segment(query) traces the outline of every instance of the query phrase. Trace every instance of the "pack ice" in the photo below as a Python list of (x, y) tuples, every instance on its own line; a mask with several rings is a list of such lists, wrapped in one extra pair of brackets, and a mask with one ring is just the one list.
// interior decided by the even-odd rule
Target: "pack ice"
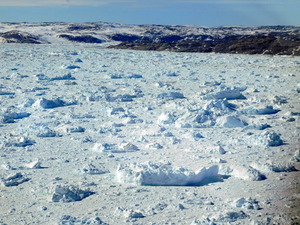
[[(151, 224), (163, 225), (170, 224), (299, 224), (299, 188), (300, 183), (299, 128), (300, 59), (296, 56), (244, 55), (158, 52), (106, 49), (104, 44), (70, 44), (1, 44), (0, 57), (0, 224), (138, 224), (142, 225)], [(60, 39), (45, 34), (53, 27), (61, 36), (80, 31), (90, 35), (98, 30), (93, 24), (75, 25), (52, 24), (44, 23), (45, 38)], [(111, 31), (105, 26), (103, 31), (109, 36)], [(25, 24), (33, 32), (37, 27)], [(6, 24), (1, 24), (1, 29), (5, 29)], [(169, 28), (170, 34), (176, 34)], [(17, 29), (18, 25), (11, 25)]]

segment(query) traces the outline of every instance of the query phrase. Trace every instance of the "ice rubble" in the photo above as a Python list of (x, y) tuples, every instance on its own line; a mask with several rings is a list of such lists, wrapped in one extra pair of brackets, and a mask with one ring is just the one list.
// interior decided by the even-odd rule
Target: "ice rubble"
[(252, 107), (247, 108), (241, 111), (242, 114), (255, 115), (264, 115), (275, 114), (279, 112), (281, 110), (277, 109), (274, 109), (273, 106), (267, 106), (264, 108), (256, 109)]
[(13, 146), (14, 147), (24, 147), (32, 145), (36, 143), (34, 140), (27, 138), (29, 137), (22, 136), (18, 136), (16, 137), (10, 138), (4, 141), (4, 146), (9, 147)]
[(26, 121), (26, 123), (23, 123), (19, 125), (16, 132), (18, 132), (18, 134), (30, 137), (33, 136), (44, 138), (47, 137), (59, 137), (60, 135), (59, 133), (54, 130), (50, 128), (49, 129), (49, 124), (45, 122), (35, 123), (34, 121), (31, 125), (31, 119), (30, 121)]
[(241, 88), (235, 87), (232, 88), (228, 87), (224, 87), (222, 86), (219, 88), (223, 90), (221, 90), (213, 94), (206, 96), (206, 98), (211, 99), (224, 99), (231, 100), (242, 99), (246, 99), (246, 98), (241, 92), (245, 90), (245, 88)]
[(297, 171), (294, 165), (295, 164), (289, 163), (276, 163), (272, 161), (268, 160), (268, 161), (264, 163), (260, 163), (256, 162), (251, 164), (252, 167), (258, 170), (266, 173), (273, 172), (288, 172)]
[(45, 109), (51, 109), (53, 108), (67, 106), (76, 104), (76, 102), (67, 102), (59, 98), (56, 98), (52, 100), (49, 100), (45, 98), (40, 98), (32, 105), (35, 107), (39, 107)]
[(283, 141), (280, 136), (280, 135), (273, 131), (264, 131), (263, 133), (251, 136), (251, 144), (262, 146), (271, 146), (271, 147), (283, 145)]
[(90, 163), (87, 165), (83, 166), (82, 170), (81, 168), (80, 171), (81, 172), (84, 174), (94, 175), (99, 174), (103, 174), (108, 172), (107, 170), (98, 168), (92, 164)]
[(122, 142), (118, 145), (117, 144), (99, 143), (95, 143), (92, 149), (92, 150), (96, 152), (113, 153), (117, 153), (134, 152), (139, 150), (139, 148), (137, 146), (131, 143), (126, 142)]
[(13, 108), (9, 108), (3, 112), (0, 113), (0, 122), (3, 123), (12, 123), (17, 122), (14, 120), (17, 120), (25, 118), (30, 116), (31, 114), (27, 112), (20, 111), (20, 109)]
[(258, 170), (250, 166), (244, 165), (246, 166), (238, 166), (235, 165), (231, 166), (220, 166), (219, 169), (219, 174), (221, 175), (228, 176), (232, 176), (241, 179), (251, 181), (258, 181), (266, 179), (266, 176), (263, 174)]
[[(221, 212), (217, 215), (214, 215), (210, 217), (204, 217), (201, 219), (195, 220), (189, 225), (210, 225), (227, 224), (231, 224), (239, 220), (245, 219), (249, 218), (249, 215), (242, 211), (229, 211), (227, 212)], [(239, 223), (237, 224), (241, 224), (243, 223)]]
[(115, 211), (115, 213), (119, 216), (121, 216), (125, 218), (135, 219), (139, 218), (143, 218), (145, 217), (142, 212), (130, 209), (120, 208), (122, 207), (117, 207)]
[(238, 199), (233, 202), (233, 206), (240, 208), (242, 208), (252, 210), (257, 210), (261, 209), (261, 208), (258, 201), (255, 199), (249, 198), (245, 198), (243, 197)]
[(195, 172), (185, 168), (179, 167), (180, 168), (174, 167), (170, 164), (165, 164), (161, 163), (159, 164), (148, 162), (144, 164), (139, 164), (135, 163), (131, 164), (122, 164), (118, 166), (116, 173), (116, 181), (120, 183), (128, 183), (138, 185), (143, 185), (166, 186), (174, 186), (199, 185), (207, 179), (213, 179), (218, 177), (218, 166), (214, 165), (209, 167), (204, 167)]
[(108, 225), (108, 224), (103, 222), (100, 217), (84, 218), (78, 218), (67, 215), (63, 215), (60, 219), (58, 223), (58, 225)]
[(52, 202), (62, 202), (66, 203), (69, 202), (80, 201), (85, 198), (95, 193), (87, 189), (88, 190), (83, 190), (73, 185), (56, 185), (53, 189), (53, 191), (51, 199)]
[(31, 180), (22, 174), (23, 173), (17, 172), (19, 173), (16, 173), (12, 175), (10, 175), (5, 178), (0, 178), (0, 182), (3, 186), (7, 187), (14, 186), (18, 186), (18, 185), (28, 181)]
[(247, 125), (247, 123), (239, 118), (235, 116), (223, 116), (225, 117), (221, 117), (217, 118), (216, 123), (217, 126), (225, 127), (226, 128), (230, 128), (243, 127)]

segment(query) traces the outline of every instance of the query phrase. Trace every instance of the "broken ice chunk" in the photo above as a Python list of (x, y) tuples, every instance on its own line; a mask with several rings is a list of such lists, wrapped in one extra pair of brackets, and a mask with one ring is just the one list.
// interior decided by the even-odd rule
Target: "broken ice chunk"
[(233, 204), (235, 207), (248, 209), (253, 210), (258, 210), (262, 208), (259, 206), (259, 202), (255, 199), (249, 198), (245, 199), (247, 198), (240, 198), (233, 202)]
[(264, 115), (275, 114), (279, 112), (280, 110), (272, 108), (274, 107), (272, 106), (266, 106), (265, 108), (257, 109), (256, 109), (252, 107), (247, 108), (241, 111), (242, 114), (253, 115)]
[(151, 149), (163, 149), (163, 146), (158, 143), (151, 143), (147, 145), (146, 148)]
[(173, 113), (167, 112), (163, 113), (158, 117), (157, 123), (161, 125), (173, 124), (174, 123), (176, 119)]
[(291, 159), (296, 161), (299, 162), (300, 162), (300, 150), (297, 150), (295, 153), (293, 158)]
[(49, 128), (47, 123), (33, 123), (28, 126), (24, 126), (22, 123), (18, 128), (18, 130), (19, 134), (27, 136), (34, 136), (43, 138), (48, 137), (56, 137), (60, 136), (57, 132)]
[(144, 185), (167, 186), (180, 186), (195, 185), (199, 184), (206, 179), (212, 179), (218, 177), (218, 166), (211, 166), (207, 168), (204, 167), (195, 172), (190, 170), (186, 168), (179, 167), (179, 168), (174, 167), (170, 164), (163, 164), (161, 163), (157, 164), (150, 162), (143, 164), (131, 164), (119, 165), (116, 174), (116, 178), (117, 182), (122, 183), (131, 183), (137, 185)]
[(63, 186), (62, 185), (58, 185), (54, 187), (53, 193), (51, 199), (52, 202), (65, 202), (63, 203), (69, 202), (80, 201), (85, 198), (95, 193), (88, 190), (82, 190), (75, 186), (71, 185), (67, 185)]
[(266, 131), (259, 135), (255, 135), (253, 138), (253, 143), (256, 145), (269, 146), (273, 147), (274, 146), (279, 146), (283, 144), (283, 140), (281, 139), (279, 134), (278, 134), (273, 131)]
[(220, 117), (216, 120), (216, 124), (219, 126), (228, 128), (232, 128), (243, 127), (247, 125), (247, 123), (239, 118), (234, 116), (227, 116), (223, 117)]
[(138, 151), (139, 149), (137, 146), (131, 143), (125, 142), (123, 142), (118, 145), (118, 149), (121, 151), (127, 152), (131, 152)]
[(131, 143), (123, 142), (122, 143), (118, 145), (116, 144), (99, 143), (95, 143), (94, 148), (93, 146), (93, 151), (99, 152), (112, 153), (117, 153), (134, 152), (139, 150), (139, 148)]
[(256, 169), (267, 173), (270, 172), (289, 172), (296, 171), (296, 169), (294, 165), (290, 163), (281, 164), (279, 163), (275, 163), (271, 161), (267, 161), (266, 163), (252, 163), (251, 166)]
[(249, 217), (249, 215), (248, 215), (242, 211), (238, 211), (240, 212), (228, 212), (224, 214), (221, 214), (217, 219), (218, 222), (222, 223), (226, 222), (231, 223), (241, 219), (245, 219)]
[(24, 147), (32, 145), (36, 143), (34, 140), (31, 140), (26, 137), (19, 137), (17, 138), (16, 138), (12, 140), (6, 142), (5, 145), (5, 146), (10, 147), (10, 146), (19, 147)]
[(256, 169), (250, 166), (229, 166), (231, 167), (225, 166), (221, 166), (219, 170), (219, 174), (222, 175), (227, 175), (231, 176), (245, 180), (254, 181), (258, 181), (266, 179), (265, 175)]
[(60, 219), (58, 223), (58, 225), (108, 225), (108, 224), (103, 222), (100, 217), (86, 218), (78, 218), (67, 215), (63, 215)]
[(240, 89), (238, 88), (231, 88), (233, 89), (227, 88), (226, 90), (222, 90), (216, 93), (211, 96), (212, 97), (216, 99), (224, 99), (226, 98), (228, 100), (243, 99), (246, 99), (246, 97), (242, 94)]
[(5, 123), (14, 123), (15, 121), (16, 120), (25, 118), (30, 116), (32, 114), (25, 112), (16, 112), (12, 110), (14, 109), (7, 109), (6, 112), (0, 114), (0, 122)]
[(145, 217), (142, 212), (130, 209), (126, 209), (119, 207), (117, 207), (115, 211), (117, 215), (127, 218), (143, 218)]
[(93, 175), (96, 174), (103, 174), (109, 172), (105, 170), (99, 170), (101, 169), (97, 168), (92, 164), (87, 164), (89, 165), (84, 166), (81, 170), (82, 173), (87, 174)]
[(179, 92), (166, 92), (161, 94), (160, 94), (156, 97), (160, 99), (174, 100), (177, 99), (181, 99), (185, 98), (183, 94)]
[(68, 74), (61, 76), (56, 77), (49, 79), (52, 81), (67, 80), (75, 80), (77, 79), (70, 74), (72, 73), (68, 73)]
[(18, 172), (19, 173), (16, 173), (5, 178), (0, 178), (0, 182), (3, 186), (7, 187), (14, 186), (18, 186), (18, 185), (23, 183), (29, 181), (30, 179), (24, 176), (22, 173)]
[(25, 167), (31, 169), (38, 169), (42, 168), (41, 163), (39, 160), (36, 160), (27, 164), (25, 164)]
[(33, 105), (33, 106), (40, 107), (44, 109), (49, 109), (53, 108), (66, 106), (70, 105), (74, 105), (76, 103), (74, 102), (69, 102), (69, 103), (64, 101), (59, 98), (53, 99), (54, 100), (50, 100), (43, 98), (41, 98), (37, 100)]

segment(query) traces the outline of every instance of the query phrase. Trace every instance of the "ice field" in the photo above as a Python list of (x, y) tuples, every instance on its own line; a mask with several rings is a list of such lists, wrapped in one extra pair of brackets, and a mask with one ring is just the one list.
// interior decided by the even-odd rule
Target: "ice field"
[(0, 55), (0, 224), (60, 224), (134, 224), (138, 225), (186, 224), (190, 225), (227, 224), (251, 224), (255, 225), (282, 224), (300, 224), (299, 163), (300, 159), (299, 134), (300, 57), (286, 56), (243, 55), (113, 50), (90, 44), (55, 44), (51, 45), (1, 44)]

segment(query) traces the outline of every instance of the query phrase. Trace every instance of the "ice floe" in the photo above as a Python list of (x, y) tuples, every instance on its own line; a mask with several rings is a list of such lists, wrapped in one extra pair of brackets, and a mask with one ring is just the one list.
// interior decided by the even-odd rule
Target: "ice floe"
[(83, 190), (76, 186), (72, 185), (56, 185), (53, 189), (51, 199), (52, 202), (65, 202), (63, 203), (71, 202), (80, 201), (83, 199), (88, 197), (89, 196), (94, 194), (93, 192), (87, 189), (88, 190)]
[(179, 168), (174, 167), (170, 164), (157, 164), (149, 162), (144, 164), (123, 164), (119, 165), (116, 174), (116, 181), (120, 183), (126, 183), (138, 185), (168, 186), (179, 186), (198, 185), (206, 179), (213, 179), (218, 177), (218, 166), (204, 167), (195, 172), (186, 168), (179, 167)]

